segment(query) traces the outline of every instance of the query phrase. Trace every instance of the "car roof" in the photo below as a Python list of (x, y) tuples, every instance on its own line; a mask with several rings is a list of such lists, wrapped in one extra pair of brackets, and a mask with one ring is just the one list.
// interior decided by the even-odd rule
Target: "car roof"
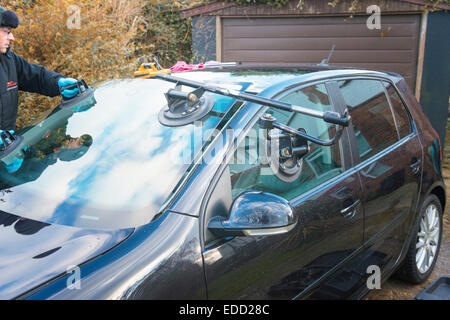
[[(404, 78), (400, 75), (392, 72), (380, 70), (374, 70), (345, 66), (339, 66), (320, 64), (302, 64), (280, 63), (272, 64), (250, 63), (238, 63), (234, 65), (226, 65), (218, 67), (199, 69), (194, 71), (190, 71), (178, 73), (172, 73), (172, 75), (177, 75), (193, 73), (213, 72), (222, 73), (227, 73), (231, 75), (248, 74), (253, 71), (255, 75), (264, 73), (269, 76), (273, 74), (289, 76), (298, 73), (297, 84), (343, 77), (353, 77), (355, 76), (384, 78), (396, 82)], [(258, 93), (269, 87), (255, 77), (254, 84), (249, 91), (254, 93)], [(282, 81), (271, 82), (271, 85), (278, 86), (284, 79), (279, 78)], [(255, 90), (256, 86), (260, 90)]]

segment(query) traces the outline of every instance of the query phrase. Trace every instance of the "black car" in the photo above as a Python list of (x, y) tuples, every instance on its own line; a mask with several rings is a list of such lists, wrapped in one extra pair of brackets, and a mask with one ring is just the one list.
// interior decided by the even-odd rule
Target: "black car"
[(446, 199), (441, 170), (442, 152), (438, 136), (432, 128), (403, 78), (395, 73), (318, 66), (279, 68), (236, 66), (173, 74), (157, 74), (149, 79), (113, 80), (94, 89), (84, 87), (80, 96), (63, 103), (36, 124), (13, 133), (3, 133), (0, 154), (0, 299), (353, 299), (362, 297), (393, 274), (415, 283), (423, 282), (432, 272), (438, 256), (442, 233), (442, 214)]

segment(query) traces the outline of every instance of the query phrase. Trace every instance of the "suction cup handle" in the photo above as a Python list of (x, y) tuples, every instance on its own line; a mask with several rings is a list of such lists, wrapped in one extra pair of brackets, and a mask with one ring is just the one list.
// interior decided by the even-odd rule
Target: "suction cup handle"
[(15, 141), (16, 137), (7, 130), (6, 130), (2, 132), (1, 132), (0, 136), (4, 147), (7, 147)]
[(72, 90), (78, 88), (80, 93), (84, 92), (88, 87), (88, 86), (84, 80), (82, 79), (78, 80), (77, 79), (77, 83), (64, 86), (60, 88), (60, 92), (62, 92), (66, 90)]
[(184, 101), (196, 102), (198, 101), (198, 97), (195, 94), (187, 92), (183, 92), (171, 89), (167, 92), (167, 96), (173, 99), (186, 100)]
[(325, 112), (323, 116), (323, 120), (327, 122), (345, 127), (349, 127), (348, 126), (350, 122), (351, 118), (350, 116), (346, 114), (347, 115), (342, 116), (338, 113), (334, 112)]

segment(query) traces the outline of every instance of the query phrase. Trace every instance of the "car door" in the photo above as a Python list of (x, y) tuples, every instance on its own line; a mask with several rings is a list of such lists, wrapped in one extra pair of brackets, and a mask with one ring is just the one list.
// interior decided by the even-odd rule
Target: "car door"
[(365, 259), (361, 263), (368, 267), (369, 264), (377, 266), (383, 271), (393, 267), (399, 256), (407, 238), (407, 233), (410, 228), (416, 208), (421, 172), (422, 151), (419, 139), (412, 126), (410, 117), (393, 85), (388, 82), (371, 79), (350, 79), (339, 82), (339, 87), (351, 116), (353, 125), (355, 151), (356, 161), (360, 163), (357, 167), (365, 195), (363, 202), (365, 215), (364, 224), (364, 240), (368, 249), (364, 255)]
[[(278, 163), (268, 155), (268, 143), (255, 118), (253, 126), (240, 141), (231, 160), (226, 166), (214, 190), (204, 213), (205, 243), (203, 254), (206, 279), (209, 299), (288, 299), (308, 297), (327, 298), (338, 298), (348, 296), (362, 276), (360, 272), (349, 271), (333, 281), (329, 281), (329, 290), (322, 291), (327, 295), (314, 295), (324, 280), (333, 278), (336, 270), (345, 265), (347, 259), (363, 244), (363, 212), (361, 204), (362, 192), (357, 172), (349, 168), (349, 142), (344, 138), (331, 147), (310, 144), (310, 152), (296, 163), (289, 160), (278, 159)], [(274, 194), (289, 201), (298, 219), (296, 227), (288, 233), (268, 236), (218, 238), (207, 231), (208, 220), (217, 215), (227, 215), (231, 202), (243, 192), (252, 190), (262, 191)], [(279, 100), (321, 111), (337, 110), (330, 92), (331, 83), (323, 83), (290, 90), (282, 94)], [(279, 122), (323, 139), (332, 138), (336, 131), (335, 126), (327, 124), (321, 120), (302, 115), (268, 108), (267, 112)], [(270, 132), (275, 136), (282, 133)]]

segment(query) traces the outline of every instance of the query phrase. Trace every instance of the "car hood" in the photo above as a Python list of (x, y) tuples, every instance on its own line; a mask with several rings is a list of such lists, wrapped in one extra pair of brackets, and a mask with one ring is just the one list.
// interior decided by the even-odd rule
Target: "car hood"
[(113, 231), (92, 230), (45, 223), (28, 219), (0, 211), (0, 300), (13, 299), (63, 274), (72, 273), (74, 268), (87, 261), (92, 259), (117, 245), (129, 236), (135, 229), (125, 229)]

